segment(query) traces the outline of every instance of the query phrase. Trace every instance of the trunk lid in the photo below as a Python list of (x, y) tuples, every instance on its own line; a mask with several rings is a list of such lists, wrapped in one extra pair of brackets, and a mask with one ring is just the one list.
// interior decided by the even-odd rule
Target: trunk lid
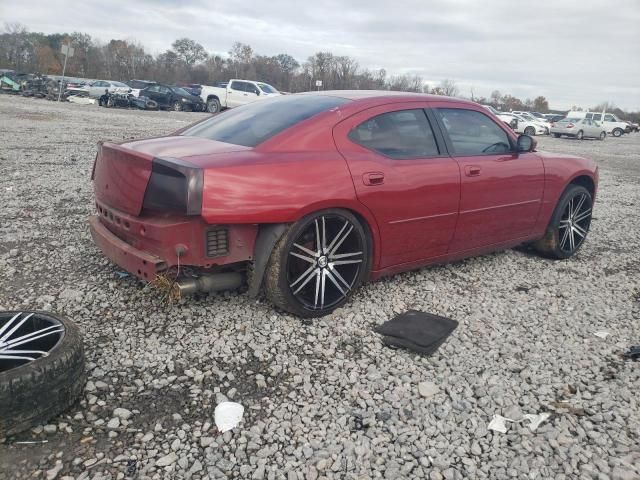
[(163, 159), (165, 166), (175, 160), (186, 162), (196, 168), (201, 168), (206, 165), (211, 165), (211, 155), (250, 150), (250, 148), (196, 137), (184, 136), (168, 136), (134, 141), (118, 144), (106, 142), (99, 146), (92, 177), (94, 184), (95, 196), (98, 201), (130, 215), (139, 216), (142, 210), (145, 194), (152, 172), (154, 159)]

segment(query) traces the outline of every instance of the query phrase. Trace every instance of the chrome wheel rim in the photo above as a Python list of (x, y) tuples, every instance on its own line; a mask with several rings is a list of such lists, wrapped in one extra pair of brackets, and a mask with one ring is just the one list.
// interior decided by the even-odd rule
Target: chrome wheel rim
[(581, 193), (572, 197), (565, 208), (558, 227), (559, 241), (559, 245), (561, 250), (566, 253), (571, 253), (577, 250), (585, 239), (590, 226), (592, 207), (591, 201), (587, 194)]
[(291, 293), (306, 309), (315, 311), (330, 309), (342, 301), (348, 296), (358, 279), (365, 260), (365, 243), (359, 231), (351, 221), (340, 215), (331, 214), (317, 217), (306, 225), (293, 243), (287, 257), (287, 283)]
[(55, 318), (35, 313), (12, 312), (10, 313), (0, 313), (0, 372), (4, 372), (47, 356), (57, 346), (64, 336), (65, 332), (64, 325)]

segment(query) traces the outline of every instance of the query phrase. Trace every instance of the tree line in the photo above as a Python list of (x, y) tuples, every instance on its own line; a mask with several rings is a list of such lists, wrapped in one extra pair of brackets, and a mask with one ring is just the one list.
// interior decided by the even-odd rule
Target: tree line
[[(103, 43), (82, 32), (48, 34), (31, 32), (22, 24), (6, 24), (0, 36), (0, 67), (22, 72), (61, 75), (64, 61), (61, 51), (62, 44), (69, 44), (75, 48), (74, 56), (68, 59), (66, 75), (76, 77), (125, 81), (132, 79), (146, 79), (169, 84), (183, 83), (212, 84), (234, 78), (256, 79), (270, 84), (282, 91), (295, 92), (314, 90), (318, 80), (322, 81), (322, 89), (364, 89), (391, 90), (435, 94), (467, 98), (454, 80), (446, 79), (436, 85), (429, 85), (418, 75), (389, 75), (385, 69), (362, 68), (354, 58), (320, 51), (301, 62), (285, 52), (271, 56), (259, 55), (250, 45), (235, 42), (226, 56), (208, 52), (202, 45), (189, 38), (181, 38), (174, 41), (169, 49), (155, 56), (146, 52), (144, 46), (138, 42), (116, 39)], [(531, 110), (545, 113), (550, 112), (549, 103), (544, 96), (523, 100), (495, 89), (488, 98), (471, 95), (472, 100), (506, 111), (515, 110)], [(626, 113), (610, 104), (610, 110), (627, 119)]]

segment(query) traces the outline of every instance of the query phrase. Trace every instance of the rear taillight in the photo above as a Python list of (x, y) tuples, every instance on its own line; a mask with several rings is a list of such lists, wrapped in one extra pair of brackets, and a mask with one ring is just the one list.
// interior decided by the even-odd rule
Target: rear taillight
[(574, 126), (575, 125), (571, 123), (567, 125), (566, 128), (573, 128)]
[(152, 211), (178, 213), (188, 215), (200, 215), (202, 206), (203, 170), (181, 159), (165, 159), (155, 158), (152, 162), (152, 171), (145, 192), (143, 204), (143, 210)]

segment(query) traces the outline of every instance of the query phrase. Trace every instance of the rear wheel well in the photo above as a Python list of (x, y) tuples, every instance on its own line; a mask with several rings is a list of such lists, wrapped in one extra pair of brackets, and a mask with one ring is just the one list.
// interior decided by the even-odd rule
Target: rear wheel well
[(592, 178), (586, 175), (582, 175), (575, 178), (570, 182), (570, 184), (583, 186), (587, 189), (593, 198), (595, 191), (595, 186), (594, 182)]

